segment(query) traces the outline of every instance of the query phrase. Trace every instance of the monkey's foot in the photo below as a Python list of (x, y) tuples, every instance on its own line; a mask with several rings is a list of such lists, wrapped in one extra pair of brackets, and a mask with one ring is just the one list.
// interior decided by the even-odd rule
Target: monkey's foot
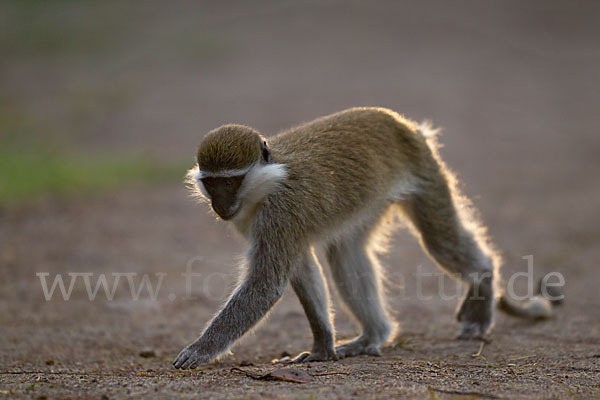
[(292, 360), (291, 359), (291, 363), (301, 363), (315, 361), (336, 361), (339, 359), (334, 349), (333, 348), (329, 350), (323, 350), (317, 351), (313, 350), (312, 352), (305, 352), (301, 353)]
[(364, 354), (365, 355), (377, 356), (381, 356), (381, 352), (380, 349), (381, 345), (361, 336), (358, 338), (350, 342), (343, 345), (337, 346), (335, 350), (337, 355), (340, 359)]
[(494, 304), (492, 295), (491, 288), (480, 287), (480, 293), (474, 293), (473, 288), (469, 290), (458, 311), (457, 318), (461, 323), (461, 329), (458, 338), (462, 340), (471, 339), (485, 339), (485, 336), (492, 322), (493, 308)]

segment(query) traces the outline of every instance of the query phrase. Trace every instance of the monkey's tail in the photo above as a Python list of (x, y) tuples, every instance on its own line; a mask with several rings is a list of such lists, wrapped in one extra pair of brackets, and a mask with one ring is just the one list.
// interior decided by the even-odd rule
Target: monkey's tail
[(498, 305), (499, 309), (510, 315), (523, 318), (532, 319), (550, 319), (553, 315), (552, 305), (549, 300), (542, 296), (538, 295), (523, 302), (518, 302), (512, 299), (505, 294), (504, 294), (499, 298)]
[[(536, 320), (540, 320), (552, 318), (554, 314), (554, 307), (562, 303), (564, 296), (561, 291), (554, 287), (545, 287), (545, 290), (542, 290), (542, 281), (538, 286), (538, 294), (531, 298), (521, 302), (517, 301), (513, 299), (504, 292), (500, 297), (497, 303), (498, 308), (510, 315), (517, 317)], [(545, 296), (541, 293), (545, 293), (548, 297)]]

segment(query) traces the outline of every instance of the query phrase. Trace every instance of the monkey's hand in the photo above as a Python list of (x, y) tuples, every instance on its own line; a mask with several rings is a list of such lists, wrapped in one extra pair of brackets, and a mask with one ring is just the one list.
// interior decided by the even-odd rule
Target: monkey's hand
[(184, 369), (193, 368), (210, 361), (227, 351), (233, 343), (260, 321), (279, 299), (282, 295), (288, 282), (286, 273), (275, 273), (277, 264), (267, 257), (259, 261), (251, 257), (250, 268), (244, 282), (236, 289), (221, 311), (212, 321), (201, 337), (181, 351), (173, 363), (176, 368)]
[(209, 352), (207, 347), (203, 344), (201, 339), (198, 340), (189, 345), (181, 351), (173, 363), (174, 367), (182, 369), (195, 368), (199, 365), (210, 361), (216, 357), (216, 354), (212, 354)]

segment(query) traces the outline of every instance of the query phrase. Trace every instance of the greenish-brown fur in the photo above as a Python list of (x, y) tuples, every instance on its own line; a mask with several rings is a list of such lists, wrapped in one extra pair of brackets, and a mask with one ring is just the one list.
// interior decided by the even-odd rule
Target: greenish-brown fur
[(248, 127), (240, 125), (231, 124), (225, 125), (210, 132), (206, 135), (199, 147), (197, 153), (197, 159), (200, 169), (212, 172), (221, 172), (227, 169), (241, 169), (249, 166), (252, 162), (256, 161), (260, 152), (260, 148), (261, 138), (256, 131)]
[(416, 166), (423, 163), (422, 157), (429, 152), (425, 139), (413, 128), (413, 124), (392, 111), (379, 108), (352, 108), (311, 122), (281, 133), (269, 140), (275, 162), (285, 164), (289, 176), (283, 184), (288, 189), (280, 191), (283, 198), (292, 193), (294, 198), (289, 198), (281, 206), (285, 208), (301, 208), (305, 226), (317, 231), (345, 219), (370, 204), (372, 199), (384, 198), (396, 182), (403, 178), (409, 179)]

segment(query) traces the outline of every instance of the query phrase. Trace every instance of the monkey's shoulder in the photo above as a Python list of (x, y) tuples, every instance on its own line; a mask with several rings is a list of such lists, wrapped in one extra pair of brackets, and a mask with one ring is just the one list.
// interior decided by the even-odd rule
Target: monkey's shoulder
[(415, 128), (417, 123), (406, 119), (397, 113), (389, 109), (372, 107), (363, 107), (361, 108), (353, 108), (319, 118), (315, 120), (292, 128), (280, 133), (271, 139), (272, 147), (282, 155), (307, 156), (312, 158), (337, 152), (351, 155), (356, 152), (364, 152), (365, 148), (370, 151), (386, 153), (390, 148), (409, 141), (419, 141)]

